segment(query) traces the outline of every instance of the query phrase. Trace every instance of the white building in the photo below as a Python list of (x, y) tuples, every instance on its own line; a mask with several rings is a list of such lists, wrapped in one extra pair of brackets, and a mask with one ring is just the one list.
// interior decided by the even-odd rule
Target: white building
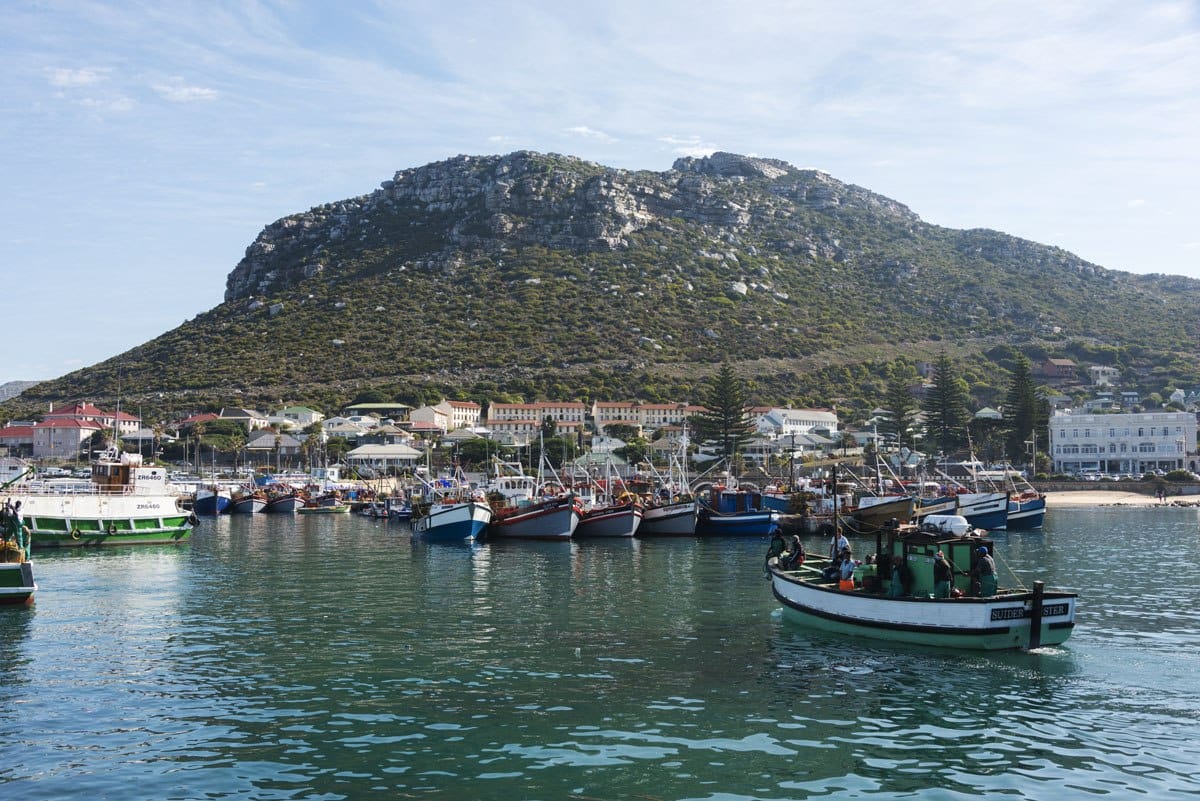
[(1184, 412), (1155, 412), (1122, 414), (1063, 414), (1053, 416), (1049, 422), (1049, 452), (1055, 472), (1071, 474), (1086, 472), (1141, 475), (1152, 470), (1196, 469), (1197, 423), (1195, 414)]
[(836, 412), (828, 409), (804, 409), (755, 407), (749, 411), (759, 433), (777, 438), (793, 435), (803, 435), (811, 433), (815, 429), (823, 430), (836, 437), (838, 429), (838, 418)]

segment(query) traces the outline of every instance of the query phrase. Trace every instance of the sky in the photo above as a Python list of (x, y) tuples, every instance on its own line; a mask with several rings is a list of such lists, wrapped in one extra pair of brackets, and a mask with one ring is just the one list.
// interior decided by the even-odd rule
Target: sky
[(397, 171), (464, 154), (502, 154), (521, 149), (569, 154), (617, 168), (667, 170), (677, 157), (723, 151), (773, 158), (826, 173), (902, 202), (928, 222), (955, 228), (989, 228), (1062, 248), (1111, 270), (1200, 276), (1200, 2), (1172, 0), (867, 1), (699, 0), (340, 2), (293, 0), (101, 2), (2, 0), (0, 17), (0, 278), (4, 301), (0, 381), (50, 379), (115, 356), (221, 303), (227, 276), (266, 224), (317, 205), (371, 192)]

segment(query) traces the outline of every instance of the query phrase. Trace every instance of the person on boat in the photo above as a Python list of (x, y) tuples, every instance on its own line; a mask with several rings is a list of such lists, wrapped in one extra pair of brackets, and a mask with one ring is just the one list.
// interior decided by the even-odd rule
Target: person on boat
[(793, 534), (789, 545), (786, 551), (780, 556), (779, 563), (782, 568), (788, 570), (796, 570), (803, 564), (806, 558), (806, 554), (800, 539), (799, 535)]
[(934, 588), (933, 593), (935, 598), (949, 598), (951, 594), (951, 587), (953, 576), (953, 570), (942, 551), (938, 551), (935, 555), (933, 568)]
[(840, 566), (840, 579), (843, 581), (852, 581), (858, 564), (853, 558), (850, 549), (847, 548), (842, 551), (842, 560)]
[(991, 597), (996, 595), (997, 587), (996, 564), (986, 546), (979, 546), (978, 551), (979, 558), (971, 572), (974, 583), (978, 584), (979, 597)]
[(829, 563), (822, 571), (824, 580), (831, 581), (836, 581), (840, 578), (844, 556), (848, 551), (848, 549), (830, 559)]
[(777, 558), (778, 562), (778, 566), (782, 569), (788, 569), (785, 563), (785, 557), (787, 553), (787, 543), (781, 531), (776, 529), (769, 545), (765, 560), (768, 566), (773, 557)]
[(903, 556), (897, 554), (893, 559), (891, 578), (888, 594), (888, 598), (900, 598), (909, 595), (911, 584), (911, 572), (907, 565)]
[(836, 531), (833, 538), (830, 551), (830, 558), (831, 562), (838, 559), (843, 550), (848, 550), (850, 546), (849, 542), (845, 535), (840, 531)]

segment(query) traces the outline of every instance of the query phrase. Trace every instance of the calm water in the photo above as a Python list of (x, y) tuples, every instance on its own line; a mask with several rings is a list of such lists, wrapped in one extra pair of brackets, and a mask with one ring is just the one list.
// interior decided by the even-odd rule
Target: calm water
[(1200, 587), (1200, 518), (1195, 510), (1054, 510), (1045, 532), (998, 535), (1002, 563), (1028, 584), (1037, 576), (1082, 593), (1077, 631), (1066, 646), (1036, 654), (979, 655), (900, 647), (814, 635), (783, 621), (760, 570), (765, 542), (736, 540), (501, 544), (471, 548), (413, 544), (404, 528), (359, 518), (260, 516), (203, 521), (188, 546), (37, 554), (37, 605), (0, 611), (0, 799), (345, 799), (390, 798), (583, 799), (1018, 798), (1179, 798), (1200, 796)]

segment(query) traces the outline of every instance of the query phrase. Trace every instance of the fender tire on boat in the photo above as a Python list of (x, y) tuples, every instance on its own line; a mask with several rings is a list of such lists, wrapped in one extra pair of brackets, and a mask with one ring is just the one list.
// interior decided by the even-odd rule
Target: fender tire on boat
[(112, 535), (116, 533), (116, 527), (114, 523), (110, 523), (107, 529), (107, 534)]
[(70, 536), (72, 540), (79, 540), (81, 535), (79, 529), (74, 526), (70, 531)]

